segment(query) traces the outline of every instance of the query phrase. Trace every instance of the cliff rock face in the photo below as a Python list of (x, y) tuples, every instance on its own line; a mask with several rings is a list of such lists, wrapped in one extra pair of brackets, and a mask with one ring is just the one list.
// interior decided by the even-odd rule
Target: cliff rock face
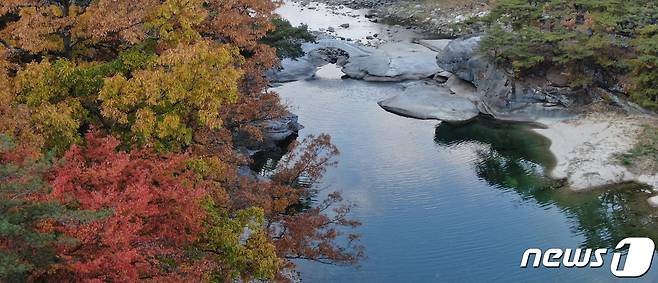
[(558, 86), (545, 79), (520, 81), (515, 79), (502, 68), (498, 66), (489, 58), (479, 52), (479, 44), (482, 36), (477, 35), (453, 40), (444, 49), (439, 51), (437, 55), (437, 63), (440, 67), (465, 81), (472, 83), (478, 89), (473, 101), (481, 112), (502, 120), (527, 121), (535, 121), (540, 118), (568, 115), (573, 112), (572, 106), (582, 105), (588, 102), (574, 90), (568, 87)]

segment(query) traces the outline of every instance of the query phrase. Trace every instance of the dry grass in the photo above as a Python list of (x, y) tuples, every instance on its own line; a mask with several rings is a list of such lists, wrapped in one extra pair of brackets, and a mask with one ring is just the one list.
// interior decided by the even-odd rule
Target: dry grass
[(658, 173), (658, 127), (651, 125), (646, 125), (641, 134), (637, 137), (637, 142), (631, 150), (620, 156), (620, 159), (624, 165), (628, 167), (631, 172), (636, 173), (653, 174)]

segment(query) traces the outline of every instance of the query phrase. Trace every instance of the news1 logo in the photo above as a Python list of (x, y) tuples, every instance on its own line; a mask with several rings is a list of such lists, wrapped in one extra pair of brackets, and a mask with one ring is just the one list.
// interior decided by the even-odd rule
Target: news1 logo
[[(594, 250), (590, 249), (563, 249), (553, 248), (543, 251), (539, 249), (532, 248), (525, 251), (522, 258), (520, 268), (527, 268), (530, 259), (534, 254), (534, 259), (532, 263), (532, 267), (537, 268), (541, 266), (549, 268), (583, 268), (587, 267), (592, 268), (601, 268), (604, 264), (604, 256), (610, 251), (607, 249), (598, 249)], [(614, 252), (610, 268), (613, 275), (620, 278), (635, 278), (643, 276), (650, 269), (654, 255), (655, 247), (653, 240), (649, 238), (632, 237), (621, 240), (615, 248), (616, 251), (628, 246), (628, 251), (625, 256), (620, 252)], [(622, 258), (625, 259), (622, 266)], [(592, 254), (594, 258), (592, 261)]]

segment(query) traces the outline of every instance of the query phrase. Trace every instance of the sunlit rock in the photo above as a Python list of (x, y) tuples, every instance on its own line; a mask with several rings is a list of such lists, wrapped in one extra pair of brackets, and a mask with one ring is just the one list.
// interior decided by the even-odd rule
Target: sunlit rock
[(383, 108), (388, 111), (404, 116), (421, 119), (434, 119), (449, 122), (461, 122), (469, 120), (477, 116), (479, 111), (475, 105), (469, 99), (455, 95), (447, 88), (429, 83), (421, 82), (415, 82), (407, 85), (402, 93), (377, 103)]

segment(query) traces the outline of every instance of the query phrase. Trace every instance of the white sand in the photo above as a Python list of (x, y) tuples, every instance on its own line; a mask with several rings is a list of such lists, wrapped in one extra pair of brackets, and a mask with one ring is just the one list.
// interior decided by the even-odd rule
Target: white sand
[(639, 175), (633, 173), (619, 163), (617, 156), (626, 152), (632, 148), (638, 136), (642, 131), (642, 125), (651, 122), (655, 123), (655, 118), (637, 115), (630, 116), (606, 113), (607, 114), (592, 114), (575, 119), (564, 121), (541, 121), (549, 127), (535, 131), (549, 138), (552, 142), (550, 149), (557, 159), (557, 165), (551, 173), (552, 178), (566, 179), (571, 189), (577, 191), (591, 189), (603, 186), (616, 184), (629, 181), (634, 181), (651, 185), (654, 189), (658, 189), (658, 175)]

